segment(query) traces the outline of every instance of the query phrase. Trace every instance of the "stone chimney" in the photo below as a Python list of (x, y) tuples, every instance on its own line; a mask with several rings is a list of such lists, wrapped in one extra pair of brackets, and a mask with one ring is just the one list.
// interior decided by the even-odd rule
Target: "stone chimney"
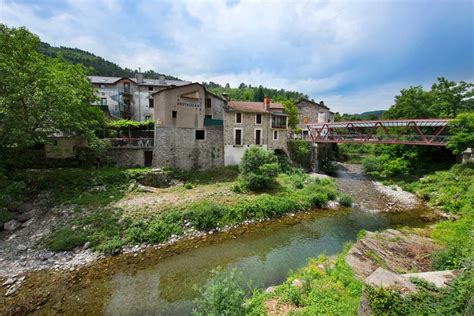
[(269, 110), (271, 101), (270, 98), (266, 97), (264, 99), (264, 104), (265, 110)]
[(159, 84), (160, 84), (164, 85), (165, 83), (165, 76), (161, 75), (159, 77)]
[(324, 101), (320, 101), (320, 105), (325, 106)]
[(222, 95), (223, 99), (227, 101), (228, 103), (230, 101), (230, 97), (227, 93), (223, 93)]
[(144, 77), (142, 73), (137, 73), (136, 76), (137, 83), (143, 83), (144, 81)]

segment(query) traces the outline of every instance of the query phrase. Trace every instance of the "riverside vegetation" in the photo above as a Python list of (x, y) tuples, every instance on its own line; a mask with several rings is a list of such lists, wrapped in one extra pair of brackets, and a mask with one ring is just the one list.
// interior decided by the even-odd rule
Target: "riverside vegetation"
[[(73, 205), (73, 212), (57, 225), (38, 245), (54, 251), (65, 251), (81, 246), (88, 242), (94, 250), (106, 253), (116, 253), (122, 246), (146, 243), (151, 244), (158, 244), (191, 231), (207, 231), (241, 223), (248, 220), (261, 220), (289, 213), (324, 207), (327, 201), (337, 199), (334, 181), (315, 179), (297, 169), (291, 169), (285, 173), (279, 172), (279, 165), (274, 155), (260, 148), (255, 147), (248, 150), (242, 162), (240, 177), (237, 168), (226, 168), (203, 172), (188, 172), (176, 170), (164, 170), (165, 176), (185, 184), (158, 189), (153, 193), (143, 193), (136, 183), (149, 173), (151, 169), (71, 169), (40, 171), (24, 171), (16, 173), (13, 181), (4, 184), (6, 188), (0, 197), (4, 204), (48, 190), (53, 204)], [(159, 199), (164, 193), (173, 198), (168, 202), (164, 201), (155, 207), (141, 204), (124, 209), (116, 205), (122, 199), (132, 201), (137, 198)], [(9, 217), (9, 211), (2, 209), (2, 221)]]

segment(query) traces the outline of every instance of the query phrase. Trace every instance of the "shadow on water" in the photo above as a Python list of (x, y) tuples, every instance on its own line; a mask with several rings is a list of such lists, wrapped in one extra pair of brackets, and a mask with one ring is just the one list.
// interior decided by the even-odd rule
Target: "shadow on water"
[[(162, 257), (159, 250), (137, 255), (123, 255), (109, 259), (106, 266), (112, 273), (101, 275), (100, 270), (105, 268), (100, 263), (89, 268), (96, 271), (84, 277), (75, 288), (73, 293), (62, 295), (61, 310), (67, 314), (79, 311), (89, 314), (103, 313), (111, 315), (185, 315), (191, 312), (195, 295), (193, 285), (202, 286), (209, 280), (211, 270), (219, 266), (229, 269), (235, 268), (243, 273), (245, 280), (251, 280), (253, 287), (262, 288), (282, 282), (287, 276), (289, 271), (304, 266), (308, 258), (315, 257), (321, 254), (332, 255), (341, 251), (345, 243), (355, 240), (358, 232), (362, 229), (373, 231), (401, 225), (418, 226), (425, 224), (419, 217), (428, 210), (422, 208), (408, 212), (394, 214), (365, 211), (357, 207), (344, 211), (315, 211), (302, 216), (297, 220), (291, 218), (274, 220), (267, 224), (246, 228), (237, 236), (232, 234), (209, 237), (208, 241), (196, 248), (193, 246), (170, 256)], [(360, 189), (371, 190), (369, 181), (355, 171), (354, 176), (347, 173), (337, 180), (340, 190), (350, 189), (357, 193)], [(373, 206), (380, 205), (378, 193), (358, 194), (356, 202)], [(40, 312), (54, 313), (54, 299), (50, 299)]]

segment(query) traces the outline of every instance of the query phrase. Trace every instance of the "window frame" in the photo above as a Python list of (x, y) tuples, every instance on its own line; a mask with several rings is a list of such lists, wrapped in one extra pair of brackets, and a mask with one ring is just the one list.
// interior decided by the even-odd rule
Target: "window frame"
[[(233, 143), (234, 146), (244, 146), (243, 141), (244, 141), (243, 136), (243, 128), (234, 128)], [(238, 144), (236, 143), (237, 135), (237, 131), (240, 131), (240, 144)]]
[(145, 120), (145, 121), (150, 120), (152, 120), (152, 115), (151, 114), (147, 114), (144, 116)]
[[(242, 124), (243, 118), (242, 112), (236, 112), (235, 115), (235, 124)], [(240, 123), (237, 119), (240, 114)]]
[(172, 119), (177, 119), (177, 114), (178, 114), (176, 110), (172, 110)]
[[(106, 97), (102, 97), (101, 100), (101, 105), (103, 106), (107, 106), (108, 105), (107, 102), (107, 98)], [(104, 101), (105, 99), (105, 103)]]
[[(260, 146), (264, 145), (263, 144), (263, 132), (262, 128), (258, 128), (254, 129), (254, 144)], [(259, 143), (257, 143), (257, 134), (258, 130), (260, 132)]]
[(205, 105), (206, 108), (212, 108), (212, 102), (211, 98), (206, 98)]
[[(279, 131), (277, 130), (273, 130), (273, 134), (272, 132), (273, 136), (272, 134), (273, 141), (278, 141), (279, 139)], [(276, 139), (275, 137), (276, 134)]]
[[(261, 119), (263, 118), (262, 113), (256, 113), (255, 118), (255, 124), (260, 125), (261, 125), (263, 120)], [(258, 117), (260, 117), (260, 122), (258, 122)]]
[(154, 99), (152, 98), (147, 99), (149, 100), (148, 107), (150, 108), (154, 108)]

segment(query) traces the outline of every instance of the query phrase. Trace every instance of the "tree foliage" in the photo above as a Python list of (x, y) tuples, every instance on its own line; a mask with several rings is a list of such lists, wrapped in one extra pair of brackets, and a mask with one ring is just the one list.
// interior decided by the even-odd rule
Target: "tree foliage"
[[(62, 56), (63, 59), (74, 64), (81, 64), (90, 70), (90, 74), (100, 76), (130, 77), (134, 77), (139, 71), (127, 68), (123, 68), (118, 65), (93, 54), (76, 48), (62, 47), (54, 47), (42, 42), (40, 45), (39, 52), (44, 55), (52, 57)], [(175, 80), (180, 80), (173, 76), (161, 74), (153, 70), (148, 70), (143, 73), (145, 78), (158, 79), (162, 75), (164, 75), (166, 79)]]
[(240, 164), (239, 169), (245, 184), (248, 189), (256, 191), (267, 189), (275, 184), (275, 179), (278, 173), (278, 161), (274, 153), (256, 146), (252, 146), (246, 150)]
[(456, 154), (460, 154), (469, 147), (474, 147), (474, 112), (470, 112), (468, 113), (461, 113), (454, 119), (449, 122), (449, 125), (452, 129), (453, 133), (450, 139), (449, 139), (447, 147), (451, 149)]
[(296, 128), (299, 122), (298, 111), (298, 109), (294, 103), (290, 100), (286, 100), (282, 102), (284, 108), (283, 112), (289, 115), (288, 120), (288, 126), (292, 129)]
[(197, 307), (193, 311), (193, 315), (209, 315), (213, 316), (230, 315), (244, 315), (244, 311), (242, 304), (247, 293), (241, 283), (241, 275), (235, 270), (228, 272), (218, 268), (217, 270), (213, 270), (211, 279), (208, 282), (200, 291), (201, 296), (195, 300)]
[(417, 86), (406, 89), (402, 89), (399, 95), (395, 97), (395, 103), (389, 110), (384, 113), (384, 118), (389, 119), (414, 118), (454, 118), (458, 114), (464, 112), (470, 112), (474, 111), (474, 84), (461, 81), (457, 83), (453, 81), (449, 81), (441, 77), (432, 86), (430, 90), (424, 90), (422, 86)]
[(23, 28), (10, 28), (0, 23), (0, 67), (1, 71), (0, 100), (0, 147), (17, 148), (27, 148), (46, 141), (47, 137), (55, 133), (73, 134), (82, 136), (91, 141), (97, 140), (96, 133), (103, 128), (105, 117), (98, 107), (92, 105), (96, 99), (95, 93), (86, 75), (86, 71), (83, 66), (69, 64), (61, 58), (52, 58), (41, 55), (38, 50), (40, 43), (39, 38)]
[(302, 93), (294, 91), (289, 91), (282, 89), (273, 89), (261, 86), (255, 87), (241, 83), (238, 88), (225, 87), (211, 81), (212, 82), (203, 82), (203, 85), (210, 91), (218, 95), (227, 94), (232, 100), (241, 101), (252, 101), (263, 102), (264, 96), (269, 97), (272, 101), (277, 102), (281, 102), (285, 100), (290, 100), (294, 102), (302, 98), (308, 98), (308, 96)]

